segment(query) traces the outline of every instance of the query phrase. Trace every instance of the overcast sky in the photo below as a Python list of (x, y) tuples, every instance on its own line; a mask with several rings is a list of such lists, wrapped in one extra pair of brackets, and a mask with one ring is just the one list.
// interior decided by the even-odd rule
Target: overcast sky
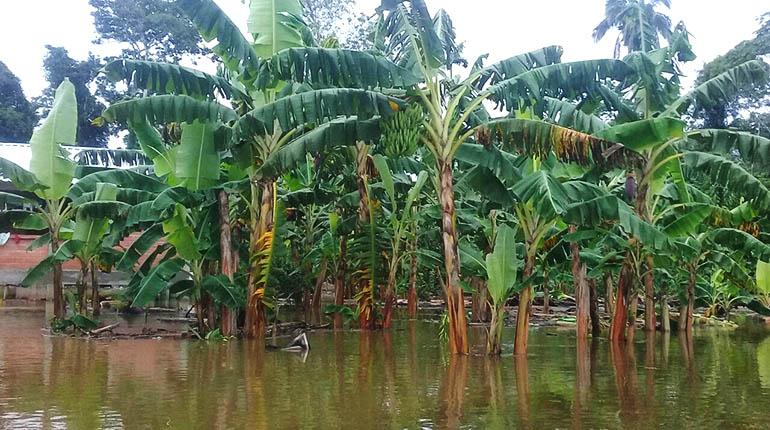
[[(489, 53), (491, 61), (552, 44), (561, 44), (565, 50), (564, 60), (575, 60), (608, 57), (612, 55), (615, 35), (611, 34), (599, 44), (594, 43), (591, 36), (592, 29), (603, 16), (604, 0), (550, 0), (530, 1), (508, 0), (427, 0), (433, 11), (440, 7), (446, 9), (454, 19), (459, 41), (466, 41), (466, 57), (472, 61), (478, 54)], [(0, 59), (20, 78), (27, 97), (38, 96), (46, 84), (42, 69), (42, 60), (46, 44), (66, 47), (74, 58), (83, 59), (92, 51), (98, 54), (114, 54), (115, 46), (97, 46), (92, 44), (95, 34), (88, 0), (4, 0), (0, 5), (0, 39), (2, 44)], [(741, 41), (750, 38), (758, 26), (757, 19), (762, 13), (770, 11), (770, 0), (674, 0), (670, 14), (674, 23), (683, 19), (692, 35), (694, 49), (699, 58), (685, 69), (691, 80), (703, 63), (726, 51)], [(246, 8), (242, 0), (216, 0), (236, 22), (245, 24)], [(358, 0), (361, 10), (372, 13), (379, 0)]]

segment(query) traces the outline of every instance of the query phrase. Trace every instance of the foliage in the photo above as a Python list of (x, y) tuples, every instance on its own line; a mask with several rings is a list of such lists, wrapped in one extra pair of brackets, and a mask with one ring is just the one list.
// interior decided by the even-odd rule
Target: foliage
[(89, 0), (89, 5), (94, 9), (92, 13), (98, 38), (93, 42), (99, 44), (111, 42), (127, 45), (122, 51), (121, 57), (146, 60), (151, 58), (160, 61), (179, 61), (185, 55), (199, 56), (208, 52), (203, 46), (201, 37), (173, 0)]
[(74, 85), (77, 104), (78, 119), (77, 124), (77, 145), (87, 147), (106, 147), (110, 130), (105, 127), (99, 127), (92, 124), (92, 120), (98, 117), (105, 107), (89, 87), (96, 77), (101, 67), (101, 61), (91, 54), (86, 61), (73, 60), (65, 48), (46, 45), (47, 52), (43, 62), (44, 72), (49, 85), (40, 96), (34, 99), (35, 104), (43, 109), (44, 115), (47, 110), (52, 108), (56, 88), (67, 78)]
[(37, 117), (31, 104), (25, 97), (18, 78), (10, 70), (3, 62), (0, 62), (0, 141), (7, 142), (27, 142), (32, 133), (33, 129), (37, 122)]

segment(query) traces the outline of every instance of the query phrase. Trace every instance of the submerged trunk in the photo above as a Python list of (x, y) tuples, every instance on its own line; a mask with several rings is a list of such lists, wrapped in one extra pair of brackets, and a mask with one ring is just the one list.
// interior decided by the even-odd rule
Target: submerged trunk
[[(588, 330), (590, 307), (590, 295), (586, 280), (586, 269), (585, 265), (581, 263), (578, 244), (573, 241), (570, 245), (572, 256), (572, 273), (575, 292), (576, 308), (577, 337), (582, 339), (588, 337)], [(575, 233), (577, 230), (574, 225), (569, 225), (569, 233)]]
[(417, 256), (413, 247), (410, 259), (410, 265), (409, 286), (407, 298), (407, 311), (410, 319), (415, 319), (417, 316), (418, 301), (416, 288), (417, 280)]
[(652, 255), (648, 255), (646, 258), (646, 268), (644, 280), (645, 284), (645, 331), (654, 331), (656, 328), (656, 317), (654, 295), (654, 260)]
[(514, 355), (525, 355), (527, 351), (529, 327), (529, 321), (531, 310), (533, 287), (528, 279), (532, 274), (534, 268), (535, 256), (530, 254), (528, 249), (527, 258), (524, 269), (523, 276), (527, 283), (520, 293), (516, 322), (516, 326), (514, 346)]
[(505, 304), (502, 303), (498, 306), (493, 307), (490, 325), (487, 340), (487, 354), (492, 355), (501, 355), (501, 347), (502, 331), (504, 324), (505, 308)]
[(91, 286), (91, 295), (92, 315), (96, 317), (100, 315), (99, 287), (97, 269), (96, 264), (92, 261), (90, 264)]
[(414, 232), (415, 234), (413, 239), (410, 243), (410, 248), (411, 252), (410, 259), (409, 284), (407, 296), (407, 310), (409, 319), (416, 319), (418, 307), (417, 286), (417, 277), (418, 263), (416, 251), (417, 249), (417, 232), (416, 221), (415, 223)]
[[(360, 267), (359, 271), (365, 274), (357, 281), (357, 301), (359, 329), (364, 330), (370, 330), (375, 328), (376, 324), (375, 294), (374, 275), (374, 267)], [(358, 218), (359, 222), (359, 226), (363, 227), (368, 225), (373, 222), (372, 215), (370, 211), (370, 204), (368, 190), (368, 179), (370, 175), (369, 156), (369, 147), (359, 141), (356, 146), (357, 180), (359, 199)]]
[[(230, 227), (229, 206), (228, 196), (225, 190), (220, 190), (218, 194), (218, 202), (220, 230), (220, 272), (232, 281), (236, 270), (236, 267), (232, 245), (232, 232)], [(237, 330), (237, 311), (226, 306), (222, 305), (220, 309), (220, 322), (219, 326), (221, 334), (227, 337), (235, 335)]]
[[(63, 294), (63, 279), (62, 264), (58, 262), (53, 263), (52, 278), (53, 300), (54, 314), (54, 318), (59, 319), (63, 319), (66, 315), (66, 306)], [(59, 238), (52, 231), (51, 238), (51, 242), (50, 247), (52, 255), (56, 253), (59, 247)]]
[(588, 278), (589, 293), (590, 299), (590, 309), (591, 331), (592, 336), (596, 337), (599, 336), (601, 330), (601, 326), (599, 314), (598, 309), (598, 294), (595, 279), (591, 278)]
[[(383, 329), (388, 329), (391, 327), (394, 309), (396, 300), (395, 295), (396, 281), (397, 265), (394, 261), (390, 266), (384, 297), (383, 320)], [(394, 254), (391, 258), (395, 260), (396, 255)]]
[(449, 346), (451, 354), (469, 354), (469, 349), (463, 292), (460, 282), (460, 265), (457, 234), (455, 222), (455, 207), (453, 187), (453, 176), (451, 160), (439, 163), (440, 185), (440, 201), (442, 208), (442, 237), (445, 268), (447, 279), (444, 289), (446, 297), (446, 302), (449, 326), (448, 333)]
[(612, 321), (610, 329), (610, 340), (617, 342), (625, 339), (628, 314), (628, 301), (632, 284), (633, 269), (631, 265), (631, 257), (629, 254), (626, 258), (621, 268), (618, 283), (617, 295), (615, 303)]
[(321, 263), (321, 267), (319, 269), (319, 273), (316, 279), (314, 291), (312, 299), (312, 313), (316, 322), (320, 322), (321, 311), (321, 307), (322, 291), (323, 284), (326, 278), (326, 274), (328, 265), (328, 261), (324, 258)]
[(634, 338), (636, 330), (636, 321), (638, 313), (639, 296), (635, 291), (631, 296), (629, 302), (629, 319), (627, 329), (626, 340), (632, 343)]
[(683, 306), (684, 312), (680, 313), (679, 331), (688, 333), (688, 335), (692, 333), (694, 315), (694, 297), (697, 278), (696, 268), (694, 264), (688, 264), (688, 271), (689, 273), (687, 289), (686, 293), (687, 301), (685, 306)]
[[(255, 338), (264, 336), (266, 328), (266, 308), (263, 302), (272, 251), (275, 202), (275, 183), (271, 181), (263, 181), (258, 183), (259, 189), (260, 201), (258, 218), (254, 219), (254, 213), (252, 209), (252, 229), (250, 243), (250, 264), (248, 288), (248, 294), (244, 332), (249, 337)], [(252, 193), (257, 192), (256, 187), (252, 185)], [(253, 194), (252, 198), (256, 199)]]
[[(335, 281), (335, 304), (338, 310), (344, 305), (345, 293), (345, 278), (347, 267), (347, 236), (343, 235), (340, 239), (340, 248), (339, 252), (340, 254)], [(334, 314), (334, 328), (338, 330), (342, 328), (344, 323), (342, 314), (339, 311)]]

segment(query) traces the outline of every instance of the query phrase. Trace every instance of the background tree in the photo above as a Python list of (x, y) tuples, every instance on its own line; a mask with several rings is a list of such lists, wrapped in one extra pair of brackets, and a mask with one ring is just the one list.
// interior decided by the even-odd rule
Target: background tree
[(126, 45), (122, 50), (121, 58), (164, 61), (169, 62), (178, 61), (185, 55), (205, 55), (208, 51), (203, 45), (199, 33), (173, 1), (165, 0), (89, 0), (89, 4), (95, 9), (92, 14), (98, 36), (93, 43), (116, 42)]
[[(694, 119), (706, 128), (721, 128), (732, 127), (762, 135), (770, 136), (770, 115), (759, 112), (752, 112), (749, 118), (743, 118), (740, 114), (751, 109), (759, 108), (770, 103), (770, 80), (766, 80), (752, 87), (744, 89), (738, 93), (737, 97), (720, 103), (706, 104), (701, 103), (696, 106), (693, 113)], [(739, 64), (770, 54), (770, 11), (760, 18), (760, 26), (753, 39), (743, 41), (724, 54), (705, 64), (698, 76), (696, 84), (700, 84)]]
[(372, 46), (369, 36), (373, 28), (373, 19), (355, 10), (355, 0), (304, 0), (303, 3), (305, 20), (308, 28), (319, 43), (331, 37), (338, 39), (342, 47), (352, 49), (368, 49)]
[(48, 51), (44, 59), (43, 65), (49, 86), (43, 91), (42, 95), (34, 99), (35, 104), (45, 112), (52, 106), (56, 89), (67, 77), (74, 86), (77, 99), (77, 145), (91, 147), (106, 147), (110, 133), (110, 128), (94, 126), (91, 121), (99, 116), (105, 108), (104, 104), (97, 98), (90, 88), (92, 83), (102, 65), (100, 60), (91, 54), (85, 61), (79, 61), (70, 57), (68, 52), (65, 48), (46, 45)]
[(595, 41), (601, 40), (611, 28), (616, 28), (619, 32), (615, 46), (615, 57), (619, 59), (621, 47), (625, 46), (629, 52), (638, 51), (648, 52), (660, 47), (660, 36), (667, 40), (672, 34), (671, 18), (664, 13), (655, 9), (661, 5), (669, 9), (671, 5), (671, 0), (607, 0), (605, 6), (605, 17), (592, 32)]
[(0, 61), (0, 141), (9, 142), (27, 142), (31, 135), (34, 127), (37, 121), (37, 117), (31, 104), (25, 97), (18, 77), (12, 73), (4, 63)]

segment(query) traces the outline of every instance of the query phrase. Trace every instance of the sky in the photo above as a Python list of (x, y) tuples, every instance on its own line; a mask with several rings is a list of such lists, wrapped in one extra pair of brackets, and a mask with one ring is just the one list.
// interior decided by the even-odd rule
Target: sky
[[(445, 8), (453, 18), (459, 41), (465, 41), (465, 56), (472, 61), (480, 54), (489, 53), (491, 61), (554, 44), (563, 45), (565, 61), (612, 57), (615, 35), (611, 33), (599, 44), (594, 43), (591, 36), (593, 28), (603, 16), (604, 0), (549, 0), (531, 1), (509, 0), (426, 0), (434, 13), (437, 8)], [(91, 42), (96, 38), (88, 0), (1, 0), (0, 8), (0, 40), (2, 44), (0, 58), (21, 80), (26, 96), (31, 98), (40, 94), (46, 85), (42, 64), (46, 44), (66, 47), (74, 58), (85, 59), (90, 51), (100, 55), (115, 54), (118, 49), (115, 45), (99, 46)], [(758, 26), (757, 19), (762, 13), (770, 12), (770, 2), (766, 0), (672, 0), (673, 5), (669, 13), (674, 23), (683, 19), (692, 35), (691, 40), (699, 58), (685, 67), (686, 83), (692, 81), (703, 63), (723, 53), (743, 40), (751, 38)], [(216, 0), (235, 22), (245, 24), (247, 11), (243, 0)], [(379, 0), (358, 0), (358, 8), (372, 14)]]

